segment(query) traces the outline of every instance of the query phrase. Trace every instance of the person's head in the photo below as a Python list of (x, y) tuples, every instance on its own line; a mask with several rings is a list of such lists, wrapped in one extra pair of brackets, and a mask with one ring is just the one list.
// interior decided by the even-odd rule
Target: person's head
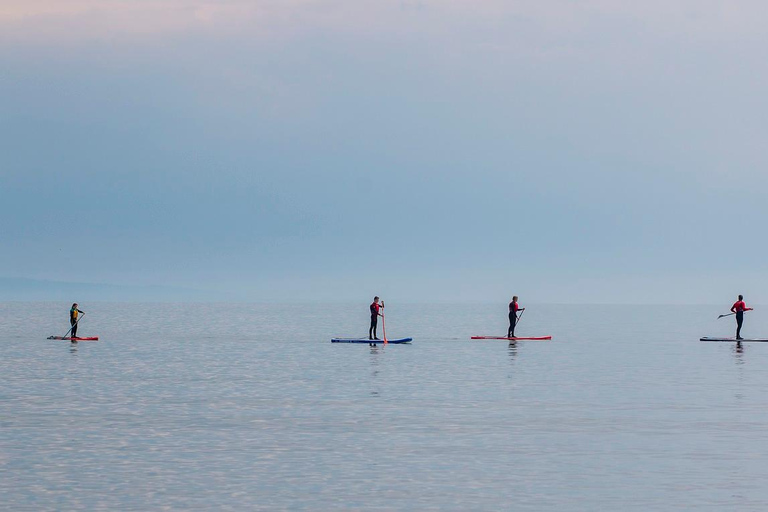
[(380, 299), (378, 296), (375, 296), (373, 300), (374, 300), (374, 303), (378, 303)]
[(72, 308), (77, 308), (78, 306), (78, 304), (77, 303), (73, 303)]
[(515, 302), (519, 301), (518, 300), (518, 296), (513, 296), (513, 297), (512, 301)]
[(743, 299), (743, 295), (739, 295), (738, 298), (741, 302)]

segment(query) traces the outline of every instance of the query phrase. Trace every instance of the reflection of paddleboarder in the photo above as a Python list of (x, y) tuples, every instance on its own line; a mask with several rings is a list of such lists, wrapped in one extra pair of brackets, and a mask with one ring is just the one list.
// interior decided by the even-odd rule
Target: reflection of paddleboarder
[(78, 315), (81, 314), (85, 314), (80, 310), (78, 308), (78, 304), (74, 303), (71, 308), (70, 313), (71, 335), (72, 339), (77, 337), (77, 333)]
[(517, 313), (519, 311), (524, 311), (526, 308), (520, 308), (518, 304), (518, 296), (513, 296), (512, 302), (509, 303), (509, 325), (507, 337), (511, 338), (515, 336), (514, 332), (516, 324), (518, 320)]
[(744, 312), (747, 311), (753, 310), (753, 308), (747, 308), (745, 303), (743, 300), (743, 295), (738, 295), (738, 301), (734, 303), (731, 309), (731, 312), (735, 313), (737, 323), (736, 340), (744, 339), (740, 336), (740, 332), (743, 324)]

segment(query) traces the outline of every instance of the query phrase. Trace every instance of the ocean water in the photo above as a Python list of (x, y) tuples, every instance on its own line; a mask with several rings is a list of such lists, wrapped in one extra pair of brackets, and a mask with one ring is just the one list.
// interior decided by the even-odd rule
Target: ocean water
[[(4, 510), (525, 510), (535, 511), (658, 510), (768, 510), (768, 344), (699, 343), (700, 335), (733, 335), (733, 318), (715, 320), (729, 306), (529, 306), (517, 331), (518, 335), (554, 335), (551, 342), (469, 341), (470, 334), (505, 334), (506, 304), (387, 304), (387, 333), (390, 337), (413, 336), (414, 344), (379, 346), (329, 344), (333, 336), (359, 336), (367, 333), (367, 304), (80, 304), (86, 312), (79, 334), (101, 336), (101, 342), (46, 341), (45, 337), (67, 331), (68, 303), (0, 303), (0, 501)], [(748, 315), (744, 335), (768, 336), (768, 318), (758, 310)]]

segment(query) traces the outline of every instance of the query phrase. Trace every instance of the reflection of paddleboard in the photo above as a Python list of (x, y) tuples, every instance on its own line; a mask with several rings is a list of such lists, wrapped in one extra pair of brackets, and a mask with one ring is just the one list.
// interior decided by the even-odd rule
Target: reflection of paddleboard
[[(347, 339), (335, 338), (330, 340), (333, 343), (358, 343), (379, 344), (383, 344), (385, 340), (371, 340), (363, 338), (359, 339)], [(412, 340), (412, 338), (403, 338), (399, 339), (388, 339), (387, 342), (391, 344), (397, 344), (410, 343)]]
[(97, 341), (100, 339), (97, 337), (70, 337), (54, 336), (50, 336), (46, 339), (53, 340), (57, 340), (80, 341)]
[(484, 336), (472, 336), (471, 339), (480, 340), (506, 340), (510, 341), (527, 340), (551, 340), (553, 336), (529, 337), (506, 337)]
[(768, 342), (768, 338), (743, 338), (739, 340), (734, 337), (721, 338), (719, 337), (703, 337), (699, 339), (702, 341), (728, 342)]

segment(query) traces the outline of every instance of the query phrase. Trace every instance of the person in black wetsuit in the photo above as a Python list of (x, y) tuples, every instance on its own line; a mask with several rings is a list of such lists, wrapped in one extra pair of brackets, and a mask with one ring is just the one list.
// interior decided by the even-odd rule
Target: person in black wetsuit
[(78, 316), (79, 315), (84, 313), (78, 309), (78, 304), (73, 302), (70, 312), (70, 316), (71, 332), (70, 336), (73, 338), (77, 338)]
[(744, 312), (752, 310), (754, 308), (748, 308), (745, 303), (743, 299), (743, 295), (738, 295), (738, 301), (734, 303), (731, 309), (731, 312), (735, 313), (737, 324), (736, 339), (741, 340), (740, 332), (743, 324)]
[(524, 311), (526, 308), (520, 308), (518, 304), (518, 296), (513, 296), (512, 302), (509, 303), (509, 312), (508, 316), (509, 320), (509, 325), (507, 337), (512, 339), (515, 335), (514, 332), (516, 324), (518, 319), (517, 314), (518, 311)]
[(381, 316), (380, 309), (384, 306), (379, 304), (379, 297), (377, 296), (373, 298), (373, 303), (369, 306), (371, 317), (369, 331), (369, 340), (378, 340), (376, 332), (377, 326), (378, 317)]

